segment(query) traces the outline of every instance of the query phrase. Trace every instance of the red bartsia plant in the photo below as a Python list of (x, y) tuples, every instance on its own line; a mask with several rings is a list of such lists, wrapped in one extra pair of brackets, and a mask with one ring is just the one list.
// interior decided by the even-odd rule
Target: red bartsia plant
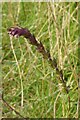
[(49, 51), (46, 50), (43, 45), (42, 42), (38, 42), (35, 37), (36, 36), (32, 35), (28, 29), (20, 27), (12, 27), (8, 29), (8, 32), (10, 36), (14, 36), (18, 37), (22, 36), (28, 39), (30, 43), (31, 44), (35, 46), (36, 46), (37, 50), (41, 53), (42, 53), (43, 57), (44, 58), (48, 60), (52, 67), (53, 68), (57, 69), (56, 70), (56, 74), (57, 73), (63, 86), (64, 86), (64, 88), (68, 94), (68, 90), (63, 76), (62, 70), (59, 70), (57, 63), (55, 58), (54, 57), (52, 61), (51, 56), (49, 52)]

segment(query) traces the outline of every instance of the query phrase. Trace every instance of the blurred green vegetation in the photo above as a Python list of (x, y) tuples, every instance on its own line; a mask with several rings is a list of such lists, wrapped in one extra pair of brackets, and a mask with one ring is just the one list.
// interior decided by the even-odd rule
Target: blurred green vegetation
[[(5, 2), (3, 3), (2, 4), (2, 39), (3, 59), (2, 63), (3, 77), (3, 91), (4, 99), (12, 106), (22, 115), (25, 117), (34, 118), (77, 118), (78, 116), (78, 98), (77, 85), (78, 87), (77, 78), (77, 64), (78, 58), (77, 54), (78, 48), (78, 3), (70, 3), (62, 2), (64, 3), (36, 2)], [(34, 34), (37, 40), (42, 42), (46, 49), (50, 51), (51, 56), (56, 58), (57, 59), (58, 67), (63, 70), (64, 77), (66, 82), (66, 85), (69, 86), (70, 104), (70, 110), (68, 107), (68, 95), (65, 93), (61, 92), (61, 88), (57, 76), (55, 69), (52, 69), (48, 62), (47, 61), (43, 59), (42, 55), (37, 51), (35, 47), (29, 44), (28, 41), (21, 37), (17, 39), (13, 38), (12, 41), (13, 48), (11, 47), (11, 43), (10, 38), (7, 32), (7, 29), (11, 27), (16, 25), (27, 28), (32, 32), (30, 33)], [(3, 103), (3, 117), (9, 118), (20, 117), (17, 115), (6, 106)]]

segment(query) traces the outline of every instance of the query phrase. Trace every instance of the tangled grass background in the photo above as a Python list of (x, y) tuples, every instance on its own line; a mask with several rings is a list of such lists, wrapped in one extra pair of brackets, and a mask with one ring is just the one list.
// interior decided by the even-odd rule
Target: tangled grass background
[[(2, 63), (3, 77), (2, 83), (3, 85), (3, 93), (4, 99), (24, 117), (35, 118), (78, 118), (78, 110), (79, 106), (78, 101), (78, 61), (79, 59), (77, 53), (78, 55), (78, 27), (79, 23), (78, 18), (78, 9), (79, 3), (65, 3), (67, 2), (62, 3), (38, 2), (28, 3), (30, 2), (11, 2), (5, 3), (5, 1), (2, 5), (2, 33), (3, 33), (2, 37), (3, 59)], [(63, 91), (62, 90), (62, 85), (59, 81), (58, 75), (57, 74), (55, 68), (53, 70), (52, 68), (47, 61), (43, 57), (35, 48), (33, 45), (29, 44), (27, 40), (22, 37), (17, 38), (19, 39), (12, 38), (12, 40), (10, 40), (10, 38), (7, 32), (7, 28), (11, 27), (12, 26), (17, 26), (17, 25), (22, 27), (25, 28), (29, 28), (30, 32), (34, 34), (36, 38), (39, 42), (41, 41), (45, 48), (49, 51), (50, 51), (51, 59), (56, 58), (58, 66), (59, 69), (62, 70), (65, 79), (66, 85), (69, 90), (69, 92), (67, 96), (67, 94)], [(15, 112), (10, 110), (4, 103), (3, 105), (3, 117), (10, 117), (8, 118), (20, 117)], [(68, 99), (69, 94), (70, 98), (70, 103), (69, 105)]]

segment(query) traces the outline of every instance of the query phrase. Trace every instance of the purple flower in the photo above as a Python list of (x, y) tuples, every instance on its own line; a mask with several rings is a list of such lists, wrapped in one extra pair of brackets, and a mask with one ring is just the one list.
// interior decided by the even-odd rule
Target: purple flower
[(28, 38), (32, 35), (31, 34), (29, 30), (25, 28), (16, 27), (12, 27), (8, 29), (8, 33), (13, 36), (20, 37), (18, 36), (23, 36), (27, 38)]
[(28, 29), (19, 27), (12, 27), (8, 29), (8, 34), (11, 36), (19, 37), (20, 36), (24, 36), (24, 37), (29, 39), (30, 44), (37, 46), (38, 46), (38, 44), (37, 40), (36, 40), (34, 35), (32, 35)]

